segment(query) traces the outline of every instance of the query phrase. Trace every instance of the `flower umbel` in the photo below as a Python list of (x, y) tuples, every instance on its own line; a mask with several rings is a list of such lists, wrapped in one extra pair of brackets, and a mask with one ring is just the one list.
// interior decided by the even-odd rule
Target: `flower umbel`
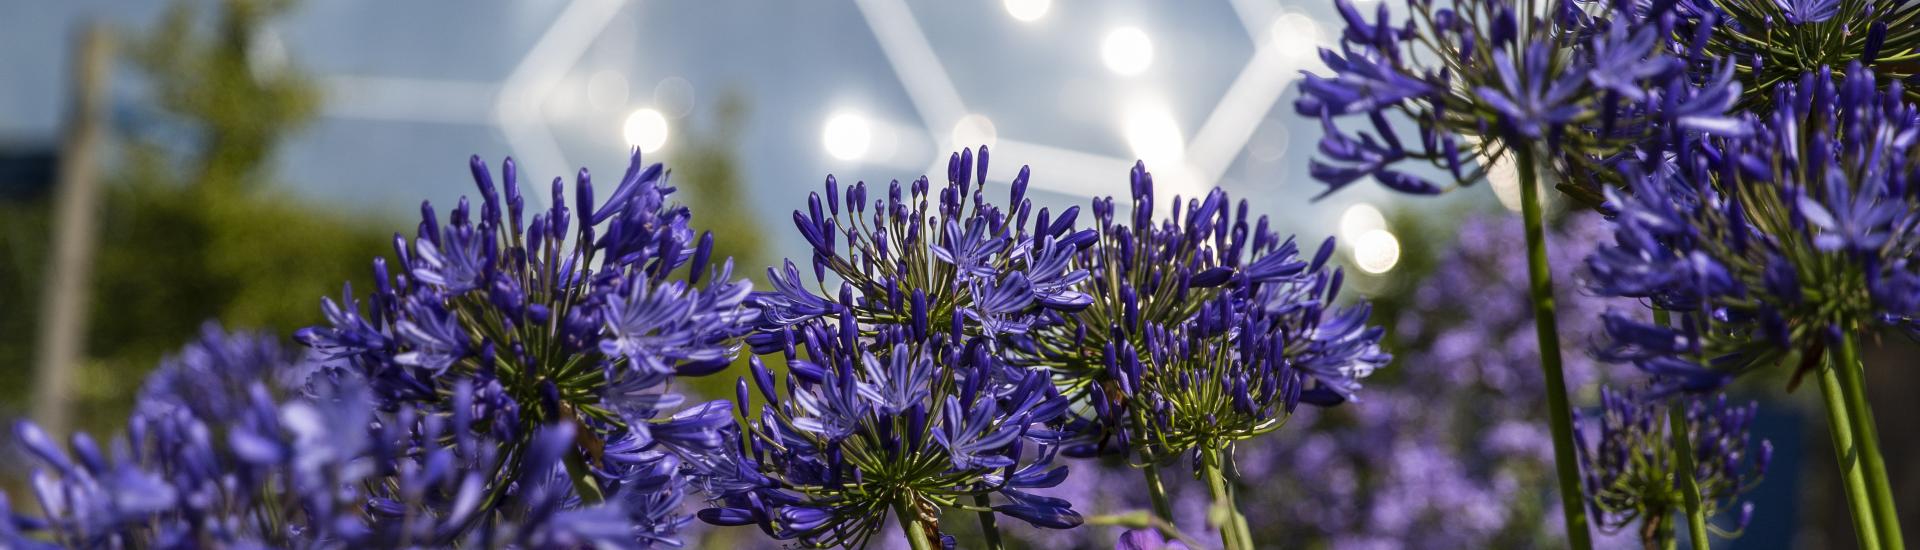
[(988, 152), (982, 147), (977, 166), (971, 150), (952, 156), (947, 185), (936, 190), (921, 178), (904, 194), (896, 182), (885, 200), (868, 201), (864, 182), (842, 189), (829, 177), (824, 208), (819, 194), (810, 195), (808, 211), (795, 213), (796, 226), (812, 246), (815, 286), (824, 290), (829, 269), (843, 281), (837, 293), (808, 291), (792, 262), (768, 273), (776, 289), (753, 297), (761, 312), (761, 332), (750, 339), (758, 352), (783, 354), (790, 371), (783, 385), (755, 357), (751, 382), (766, 406), (750, 411), (748, 380), (739, 382), (741, 432), (720, 451), (699, 460), (697, 480), (714, 504), (699, 516), (717, 525), (758, 525), (771, 536), (812, 546), (862, 546), (879, 531), (892, 510), (915, 547), (941, 544), (940, 511), (969, 506), (991, 530), (993, 515), (1005, 515), (1054, 530), (1077, 526), (1082, 520), (1067, 501), (1027, 492), (1053, 486), (1066, 476), (1066, 467), (1052, 464), (1061, 435), (1045, 427), (1063, 416), (1068, 405), (1043, 372), (1007, 364), (999, 352), (1035, 328), (1059, 322), (1059, 312), (1083, 308), (1090, 298), (1075, 288), (1087, 276), (1064, 259), (1089, 242), (1092, 232), (1072, 234), (1073, 210), (1054, 220), (1043, 209), (1032, 233), (1027, 232), (1026, 168), (1014, 180), (1010, 206), (1004, 211), (983, 201)]
[(1077, 423), (1087, 436), (1077, 454), (1092, 452), (1113, 438), (1155, 457), (1168, 458), (1197, 447), (1217, 448), (1276, 429), (1300, 401), (1328, 407), (1353, 398), (1364, 377), (1391, 359), (1377, 346), (1382, 330), (1365, 324), (1370, 309), (1364, 304), (1334, 307), (1341, 285), (1341, 272), (1326, 266), (1334, 249), (1329, 238), (1311, 259), (1301, 258), (1296, 243), (1273, 232), (1264, 217), (1250, 221), (1244, 200), (1235, 206), (1222, 189), (1185, 202), (1174, 196), (1171, 220), (1156, 220), (1153, 180), (1142, 164), (1132, 170), (1133, 207), (1130, 223), (1116, 223), (1112, 198), (1095, 199), (1093, 210), (1099, 227), (1097, 243), (1075, 257), (1075, 267), (1092, 274), (1088, 282), (1089, 307), (1041, 329), (1014, 349), (1022, 363), (1049, 369), (1063, 393), (1075, 399)]
[(1912, 187), (1920, 178), (1920, 111), (1905, 101), (1899, 82), (1878, 90), (1871, 71), (1856, 67), (1844, 84), (1817, 73), (1775, 90), (1776, 112), (1753, 121), (1757, 130), (1751, 137), (1716, 140), (1682, 140), (1666, 150), (1643, 153), (1628, 193), (1614, 192), (1616, 243), (1587, 259), (1598, 293), (1649, 299), (1654, 307), (1683, 314), (1671, 329), (1611, 313), (1602, 357), (1635, 364), (1657, 377), (1655, 392), (1714, 390), (1737, 374), (1776, 364), (1795, 353), (1817, 358), (1822, 350), (1838, 346), (1837, 335), (1888, 327), (1912, 332), (1920, 309), (1920, 268), (1909, 260), (1920, 243), (1912, 215), (1920, 206)]
[[(1682, 494), (1676, 485), (1678, 476), (1691, 475), (1700, 492), (1702, 512), (1708, 518), (1733, 509), (1740, 496), (1757, 485), (1767, 468), (1772, 452), (1771, 442), (1761, 440), (1756, 454), (1752, 454), (1749, 430), (1757, 405), (1730, 406), (1725, 397), (1677, 400), (1672, 406), (1685, 406), (1694, 471), (1684, 472), (1671, 444), (1672, 426), (1667, 422), (1666, 403), (1644, 401), (1632, 394), (1602, 388), (1602, 410), (1595, 426), (1588, 426), (1596, 436), (1593, 447), (1582, 442), (1580, 455), (1593, 515), (1601, 529), (1614, 533), (1639, 520), (1643, 540), (1651, 547), (1672, 536), (1676, 513), (1683, 508)], [(1737, 537), (1751, 518), (1752, 502), (1740, 502), (1735, 526), (1729, 530), (1709, 523), (1712, 534), (1725, 538)]]
[[(1481, 180), (1495, 160), (1512, 154), (1528, 160), (1538, 155), (1543, 166), (1560, 167), (1583, 180), (1609, 171), (1589, 164), (1611, 157), (1650, 133), (1672, 127), (1713, 127), (1728, 100), (1697, 102), (1696, 97), (1721, 98), (1726, 80), (1685, 81), (1682, 61), (1668, 54), (1662, 38), (1671, 34), (1669, 18), (1660, 13), (1603, 5), (1590, 12), (1573, 0), (1549, 0), (1540, 14), (1525, 11), (1534, 3), (1515, 4), (1504, 0), (1413, 1), (1405, 24), (1390, 22), (1385, 4), (1371, 21), (1346, 0), (1335, 0), (1346, 26), (1338, 48), (1320, 51), (1331, 75), (1306, 74), (1295, 108), (1300, 115), (1320, 118), (1325, 132), (1310, 171), (1332, 192), (1367, 177), (1399, 192), (1427, 195)], [(1405, 162), (1429, 163), (1448, 172), (1455, 184), (1436, 183), (1400, 167)], [(1403, 140), (1391, 121), (1407, 117), (1418, 127), (1418, 140)], [(1597, 191), (1580, 186), (1561, 187), (1597, 204)], [(1372, 133), (1341, 127), (1338, 120), (1360, 120)]]
[(504, 185), (497, 186), (487, 166), (476, 156), (470, 164), (481, 202), (477, 209), (463, 197), (442, 226), (432, 205), (422, 204), (423, 219), (415, 238), (394, 237), (399, 274), (390, 274), (385, 260), (374, 261), (375, 288), (363, 308), (349, 288), (340, 300), (323, 302), (328, 324), (299, 331), (297, 337), (328, 362), (327, 376), (364, 379), (384, 412), (417, 409), (420, 415), (450, 415), (459, 391), (469, 391), (492, 409), (481, 429), (507, 458), (487, 477), (487, 505), (505, 505), (500, 496), (530, 475), (549, 475), (523, 463), (546, 426), (567, 425), (579, 445), (555, 455), (571, 482), (570, 492), (554, 494), (552, 503), (617, 501), (627, 535), (643, 544), (677, 544), (672, 532), (687, 519), (674, 508), (680, 496), (679, 456), (717, 447), (730, 420), (726, 402), (705, 403), (666, 417), (681, 401), (664, 388), (673, 377), (710, 374), (728, 365), (754, 316), (744, 305), (751, 285), (732, 277), (731, 261), (713, 262), (711, 235), (696, 235), (688, 226), (690, 211), (668, 203), (667, 171), (659, 164), (643, 164), (636, 149), (625, 175), (605, 202), (596, 206), (590, 173), (579, 171), (573, 203), (566, 201), (562, 179), (553, 180), (551, 207), (528, 218), (512, 159), (503, 164)]

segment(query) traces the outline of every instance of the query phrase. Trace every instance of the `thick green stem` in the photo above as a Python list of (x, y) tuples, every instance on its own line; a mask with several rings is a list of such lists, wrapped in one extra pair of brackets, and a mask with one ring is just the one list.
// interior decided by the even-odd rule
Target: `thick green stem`
[(595, 478), (578, 452), (569, 452), (563, 461), (576, 491), (584, 503), (597, 504), (604, 501), (604, 496)]
[(1203, 450), (1201, 473), (1208, 484), (1212, 505), (1210, 520), (1217, 525), (1225, 550), (1254, 550), (1254, 546), (1246, 522), (1237, 509), (1232, 492), (1225, 477), (1219, 451), (1215, 449)]
[(1836, 351), (1835, 365), (1857, 447), (1876, 528), (1882, 547), (1891, 550), (1904, 550), (1904, 541), (1883, 457), (1879, 449), (1876, 426), (1865, 394), (1863, 365), (1859, 362), (1854, 337), (1845, 335)]
[(1669, 514), (1660, 514), (1654, 517), (1650, 517), (1648, 521), (1655, 521), (1655, 517), (1657, 517), (1656, 540), (1658, 547), (1664, 550), (1677, 550), (1677, 538), (1673, 520)]
[(1857, 450), (1854, 440), (1854, 432), (1842, 395), (1839, 378), (1833, 365), (1830, 361), (1826, 368), (1821, 369), (1820, 384), (1832, 436), (1850, 513), (1859, 543), (1859, 547), (1866, 550), (1877, 550), (1881, 548), (1866, 488), (1865, 475), (1857, 460)]
[(1705, 515), (1697, 482), (1690, 428), (1686, 414), (1686, 399), (1675, 398), (1669, 407), (1669, 427), (1673, 450), (1676, 458), (1675, 484), (1683, 497), (1692, 550), (1708, 550), (1710, 535), (1706, 525)]
[(1574, 550), (1591, 550), (1591, 537), (1575, 454), (1569, 401), (1561, 361), (1552, 278), (1547, 256), (1541, 200), (1533, 150), (1526, 146), (1513, 147), (1522, 195), (1522, 211), (1529, 263), (1530, 286), (1535, 316), (1536, 332), (1548, 399), (1548, 414), (1568, 543)]
[[(1675, 485), (1682, 495), (1684, 506), (1683, 512), (1687, 520), (1692, 550), (1709, 550), (1710, 535), (1706, 527), (1705, 514), (1696, 477), (1697, 471), (1687, 415), (1687, 401), (1683, 398), (1674, 398), (1668, 407), (1670, 444), (1675, 455), (1676, 476)], [(1654, 319), (1659, 326), (1671, 326), (1669, 311), (1655, 308)]]
[[(992, 550), (1001, 550), (1004, 545), (997, 527), (996, 513), (989, 509), (985, 509), (977, 512), (982, 531), (988, 548)], [(990, 508), (991, 504), (988, 494), (978, 494), (973, 496), (975, 504), (981, 508)]]
[(1173, 519), (1170, 505), (1160, 473), (1158, 465), (1149, 460), (1143, 469), (1148, 492), (1150, 498), (1153, 514), (1160, 519), (1171, 522)]
[[(1139, 452), (1145, 465), (1143, 472), (1154, 515), (1164, 521), (1173, 523), (1171, 508), (1159, 470), (1157, 458), (1147, 451), (1143, 450)], [(1134, 437), (1144, 437), (1147, 432), (1145, 428), (1146, 424), (1144, 413), (1138, 406), (1132, 406), (1130, 412)]]
[(924, 525), (920, 520), (917, 513), (906, 499), (895, 503), (895, 511), (901, 523), (903, 532), (912, 550), (931, 550), (932, 546), (929, 535)]

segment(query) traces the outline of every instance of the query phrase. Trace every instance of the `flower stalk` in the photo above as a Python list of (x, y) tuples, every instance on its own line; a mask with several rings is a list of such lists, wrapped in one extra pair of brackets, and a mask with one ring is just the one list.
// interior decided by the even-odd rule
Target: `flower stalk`
[(1877, 431), (1865, 393), (1863, 367), (1859, 360), (1855, 340), (1849, 333), (1841, 337), (1833, 366), (1839, 379), (1841, 396), (1845, 402), (1854, 437), (1860, 469), (1863, 474), (1877, 534), (1882, 547), (1891, 550), (1904, 550), (1903, 536), (1894, 503), (1883, 457), (1879, 449)]
[(1238, 510), (1229, 483), (1225, 478), (1219, 450), (1211, 448), (1202, 450), (1201, 475), (1207, 482), (1212, 504), (1208, 519), (1217, 525), (1224, 547), (1228, 550), (1251, 550), (1255, 548), (1252, 541), (1248, 525)]
[[(1140, 455), (1145, 464), (1142, 469), (1154, 516), (1168, 522), (1173, 522), (1171, 507), (1156, 458), (1143, 450)], [(1135, 433), (1144, 433), (1145, 425), (1144, 414), (1140, 408), (1132, 407), (1131, 414)]]
[(1541, 364), (1547, 390), (1549, 421), (1568, 542), (1571, 548), (1582, 550), (1591, 549), (1591, 541), (1575, 455), (1570, 407), (1562, 368), (1552, 278), (1547, 256), (1536, 162), (1531, 147), (1515, 147), (1514, 151), (1522, 197), (1522, 213), (1527, 247), (1530, 285)]
[(1686, 416), (1685, 403), (1680, 399), (1673, 399), (1668, 409), (1670, 435), (1677, 464), (1675, 484), (1683, 496), (1684, 512), (1688, 525), (1692, 550), (1708, 550), (1710, 535), (1706, 525), (1705, 515), (1695, 474), (1694, 451), (1691, 441), (1691, 433)]
[(912, 550), (931, 550), (930, 537), (925, 525), (920, 520), (910, 504), (905, 498), (896, 503), (895, 510), (901, 523), (903, 532)]
[(1827, 368), (1823, 369), (1820, 378), (1820, 386), (1834, 444), (1837, 462), (1840, 468), (1848, 506), (1860, 548), (1868, 550), (1882, 549), (1878, 535), (1867, 490), (1867, 481), (1859, 460), (1858, 448), (1855, 444), (1854, 430), (1846, 407), (1836, 362), (1830, 360)]
[(996, 514), (992, 510), (992, 504), (989, 495), (985, 493), (980, 493), (973, 496), (974, 503), (981, 509), (976, 513), (980, 523), (982, 532), (988, 549), (993, 550), (1001, 550), (1004, 546), (997, 524)]
[[(1705, 519), (1706, 515), (1701, 500), (1699, 485), (1696, 478), (1695, 453), (1691, 440), (1692, 434), (1687, 419), (1686, 400), (1677, 398), (1671, 400), (1668, 409), (1670, 438), (1677, 465), (1676, 487), (1682, 494), (1685, 514), (1690, 531), (1691, 549), (1696, 550), (1708, 550), (1710, 541)], [(1671, 327), (1670, 311), (1655, 308), (1652, 314), (1657, 325)]]

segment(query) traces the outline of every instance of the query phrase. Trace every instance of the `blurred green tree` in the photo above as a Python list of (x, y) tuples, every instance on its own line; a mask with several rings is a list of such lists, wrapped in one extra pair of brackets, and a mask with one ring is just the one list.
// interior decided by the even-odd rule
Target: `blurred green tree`
[[(273, 157), (287, 138), (313, 120), (322, 99), (312, 79), (287, 61), (266, 30), (267, 22), (293, 8), (292, 0), (222, 0), (210, 19), (198, 12), (199, 2), (176, 0), (157, 25), (124, 49), (147, 92), (118, 136), (120, 158), (104, 189), (87, 346), (89, 361), (78, 369), (73, 400), (77, 428), (112, 432), (123, 420), (143, 374), (210, 320), (237, 327), (258, 327), (284, 334), (318, 319), (318, 296), (339, 291), (341, 281), (367, 282), (368, 260), (386, 251), (392, 224), (317, 209), (274, 184)], [(5, 303), (26, 305), (40, 288), (47, 227), (44, 201), (5, 205), (7, 212), (21, 214), (0, 237), (0, 256), (10, 263)], [(28, 306), (9, 309), (0, 321), (0, 374), (7, 408), (17, 412), (26, 400), (35, 314)]]
[[(674, 197), (684, 202), (694, 212), (692, 223), (696, 230), (713, 232), (716, 257), (732, 257), (734, 264), (734, 276), (750, 278), (758, 289), (766, 286), (765, 270), (772, 260), (763, 245), (769, 238), (743, 191), (744, 181), (737, 152), (740, 135), (748, 114), (747, 101), (736, 93), (724, 93), (714, 104), (706, 126), (689, 128), (670, 156), (671, 182), (677, 189)], [(689, 380), (690, 390), (710, 398), (732, 398), (735, 379), (747, 373), (747, 359), (752, 354), (745, 349), (729, 369), (711, 376)], [(769, 364), (772, 369), (785, 366)]]

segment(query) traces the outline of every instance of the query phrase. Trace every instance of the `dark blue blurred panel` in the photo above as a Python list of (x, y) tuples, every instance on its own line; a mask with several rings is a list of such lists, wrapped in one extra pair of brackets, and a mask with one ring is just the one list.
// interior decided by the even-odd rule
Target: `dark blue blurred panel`
[[(1790, 402), (1779, 400), (1762, 400), (1751, 433), (1755, 440), (1765, 439), (1772, 442), (1774, 453), (1766, 478), (1748, 496), (1755, 505), (1754, 517), (1741, 538), (1730, 541), (1718, 539), (1713, 540), (1715, 548), (1763, 550), (1791, 548), (1801, 527), (1800, 492), (1803, 470), (1811, 465), (1805, 453), (1826, 451), (1825, 441), (1806, 441), (1805, 428), (1809, 420), (1802, 410)], [(1728, 528), (1732, 527), (1734, 513), (1728, 513), (1720, 523)]]
[(47, 196), (57, 176), (58, 154), (51, 143), (17, 141), (13, 142), (0, 142), (0, 200), (28, 200)]

